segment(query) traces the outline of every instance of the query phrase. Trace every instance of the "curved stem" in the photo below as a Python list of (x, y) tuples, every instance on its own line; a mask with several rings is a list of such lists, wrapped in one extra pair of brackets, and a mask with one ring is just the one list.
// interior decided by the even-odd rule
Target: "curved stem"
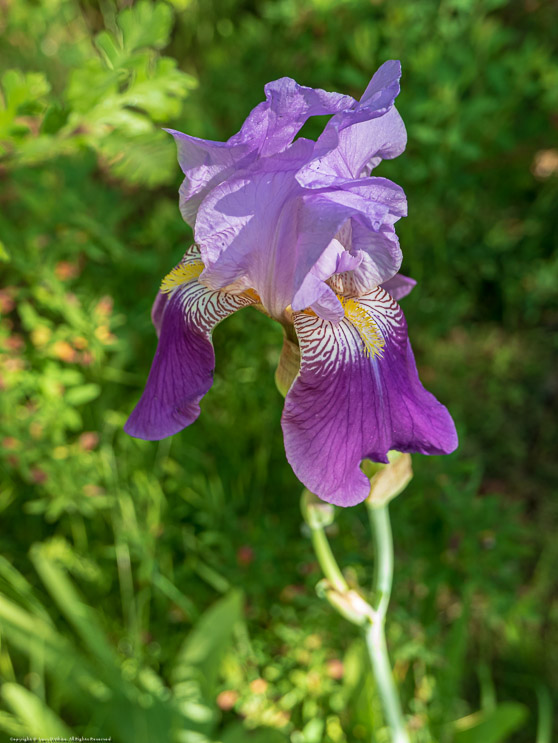
[(385, 635), (385, 619), (390, 598), (393, 576), (393, 545), (391, 527), (387, 505), (375, 506), (367, 503), (375, 546), (374, 591), (374, 601), (375, 619), (367, 625), (365, 632), (366, 643), (378, 691), (383, 707), (387, 723), (392, 733), (392, 743), (410, 743), (410, 738), (405, 726), (403, 714), (389, 659)]
[(334, 589), (342, 593), (348, 590), (348, 586), (335, 559), (327, 538), (322, 528), (312, 528), (311, 531), (313, 547), (320, 566), (325, 576)]
[(396, 686), (392, 674), (384, 632), (385, 620), (390, 598), (393, 576), (393, 546), (391, 528), (387, 505), (376, 506), (367, 500), (367, 504), (375, 548), (375, 561), (373, 585), (373, 601), (371, 606), (356, 591), (350, 590), (335, 559), (322, 525), (307, 515), (305, 517), (310, 528), (315, 553), (324, 574), (333, 590), (325, 596), (339, 613), (352, 622), (363, 627), (367, 647), (379, 697), (381, 701), (386, 723), (392, 733), (390, 743), (410, 743), (410, 738), (405, 726), (404, 718)]

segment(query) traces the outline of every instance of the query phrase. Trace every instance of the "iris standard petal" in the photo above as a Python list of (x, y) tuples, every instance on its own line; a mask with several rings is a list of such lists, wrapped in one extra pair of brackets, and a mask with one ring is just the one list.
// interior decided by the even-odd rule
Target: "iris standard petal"
[(303, 189), (294, 178), (294, 173), (305, 160), (312, 145), (308, 140), (297, 140), (291, 147), (272, 158), (266, 158), (213, 189), (203, 201), (198, 212), (195, 234), (205, 266), (203, 281), (213, 289), (226, 289), (232, 286), (249, 286), (258, 293), (265, 308), (272, 316), (280, 318), (288, 304), (299, 310), (327, 299), (326, 312), (336, 312), (336, 300), (323, 285), (308, 277), (335, 236), (348, 220), (353, 224), (352, 249), (362, 250), (370, 255), (375, 286), (392, 277), (398, 270), (401, 263), (401, 253), (396, 239), (373, 238), (373, 233), (389, 227), (406, 212), (406, 200), (403, 190), (387, 179), (369, 178), (319, 192)]
[(359, 467), (364, 457), (386, 463), (389, 449), (427, 454), (440, 454), (452, 452), (457, 446), (456, 430), (448, 411), (420, 383), (402, 311), (389, 294), (379, 287), (372, 292), (355, 300), (345, 300), (346, 317), (338, 325), (304, 313), (295, 314), (295, 326), (301, 349), (301, 370), (287, 394), (282, 420), (287, 457), (295, 473), (305, 486), (324, 500), (342, 506), (354, 505), (368, 497), (369, 481)]
[(344, 312), (341, 302), (326, 281), (334, 274), (353, 270), (359, 265), (362, 259), (362, 254), (353, 256), (338, 239), (334, 238), (327, 246), (324, 252), (305, 277), (293, 300), (292, 311), (299, 311), (310, 307), (320, 317), (336, 322), (343, 318)]
[(338, 180), (358, 178), (368, 175), (371, 169), (382, 159), (392, 159), (404, 151), (406, 144), (406, 131), (402, 119), (392, 104), (399, 91), (400, 63), (390, 60), (380, 67), (358, 104), (351, 110), (337, 114), (330, 120), (316, 143), (312, 159), (302, 167), (296, 177), (306, 188), (323, 188)]
[(368, 176), (373, 168), (377, 166), (383, 159), (393, 159), (405, 150), (407, 139), (406, 130), (402, 119), (396, 108), (394, 107), (381, 117), (358, 123), (348, 127), (339, 132), (326, 129), (317, 142), (312, 160), (303, 166), (297, 175), (297, 180), (307, 188), (323, 188), (340, 181)]
[(231, 143), (251, 141), (258, 149), (260, 157), (266, 157), (283, 151), (290, 143), (309, 117), (319, 115), (336, 114), (357, 105), (355, 99), (350, 96), (299, 85), (294, 79), (284, 77), (264, 85), (266, 101), (258, 105), (248, 116), (240, 132), (231, 139)]
[[(324, 261), (328, 259), (331, 245), (326, 239), (337, 235), (337, 243), (342, 244), (350, 256), (327, 276), (323, 273), (318, 277), (326, 279), (341, 271), (338, 283), (346, 277), (345, 283), (350, 284), (345, 290), (341, 284), (339, 292), (362, 294), (394, 276), (401, 266), (402, 254), (392, 224), (407, 213), (406, 198), (402, 189), (387, 179), (379, 178), (367, 178), (318, 192), (308, 191), (301, 197), (302, 205), (298, 212), (299, 228), (298, 240), (299, 254), (295, 278), (296, 293), (292, 301), (293, 310), (298, 311), (313, 305), (323, 293), (318, 291), (312, 295), (311, 290), (319, 290), (318, 284), (309, 278)], [(351, 268), (350, 259), (355, 263)]]
[(200, 412), (199, 402), (212, 385), (215, 359), (211, 336), (214, 327), (233, 312), (256, 301), (243, 295), (238, 296), (209, 290), (195, 279), (174, 289), (167, 299), (163, 311), (157, 314), (160, 321), (160, 334), (157, 348), (144, 392), (125, 425), (125, 431), (133, 437), (148, 440), (158, 440), (176, 433), (196, 420)]
[[(356, 252), (361, 259), (358, 265), (353, 269), (338, 273), (330, 278), (329, 283), (336, 292), (348, 296), (358, 296), (371, 292), (377, 285), (382, 285), (393, 277), (399, 269), (402, 261), (402, 254), (397, 236), (394, 229), (391, 225), (383, 225), (377, 233), (364, 228), (358, 224), (354, 224), (351, 230), (350, 244), (357, 247)], [(354, 247), (350, 249), (355, 252)]]
[(359, 102), (357, 110), (360, 114), (364, 110), (377, 113), (386, 112), (393, 104), (400, 91), (401, 65), (400, 61), (396, 60), (388, 60), (380, 66), (372, 78)]
[(243, 281), (258, 293), (265, 308), (272, 316), (280, 318), (292, 299), (294, 278), (298, 252), (297, 198), (303, 191), (292, 175), (308, 150), (307, 143), (299, 139), (290, 149), (274, 157), (261, 160), (256, 167), (227, 180), (212, 191), (203, 202), (198, 213), (195, 234), (205, 266), (203, 281), (213, 289), (225, 288)]
[(179, 162), (185, 177), (180, 189), (180, 207), (184, 220), (193, 227), (200, 204), (209, 191), (237, 171), (246, 167), (257, 159), (277, 154), (289, 146), (297, 133), (310, 116), (334, 114), (355, 105), (356, 101), (350, 96), (299, 85), (293, 79), (285, 77), (269, 83), (265, 87), (266, 100), (255, 107), (249, 114), (240, 131), (225, 142), (206, 140), (190, 136), (172, 129), (166, 129), (176, 140)]
[(239, 142), (235, 144), (228, 142), (218, 142), (192, 137), (176, 130), (166, 129), (174, 137), (177, 147), (179, 164), (185, 176), (184, 180), (179, 190), (179, 207), (184, 220), (194, 228), (197, 212), (200, 204), (209, 191), (231, 175), (238, 168), (245, 167), (257, 158), (257, 148), (250, 142)]

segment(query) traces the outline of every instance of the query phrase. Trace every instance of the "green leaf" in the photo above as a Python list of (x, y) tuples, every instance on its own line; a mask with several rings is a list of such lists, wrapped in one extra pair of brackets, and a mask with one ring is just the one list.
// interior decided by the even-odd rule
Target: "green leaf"
[(7, 559), (0, 555), (0, 586), (3, 581), (5, 587), (2, 593), (6, 593), (6, 588), (11, 592), (28, 608), (47, 622), (51, 622), (48, 614), (36, 596), (34, 588), (20, 572), (15, 569)]
[(173, 19), (173, 11), (168, 5), (161, 3), (154, 5), (146, 0), (140, 1), (136, 5), (123, 11), (118, 17), (118, 24), (122, 30), (124, 47), (129, 52), (146, 47), (164, 48), (168, 43)]
[(40, 698), (20, 685), (13, 683), (2, 684), (2, 696), (6, 702), (25, 725), (26, 734), (44, 738), (45, 736), (60, 737), (68, 739), (71, 735), (71, 731), (63, 722)]
[(114, 36), (105, 30), (98, 34), (95, 39), (95, 44), (103, 56), (108, 67), (112, 69), (119, 67), (123, 57), (121, 46), (115, 41)]
[(231, 644), (234, 628), (243, 618), (242, 606), (243, 600), (241, 591), (233, 590), (203, 614), (179, 650), (171, 676), (172, 684), (177, 684), (194, 679), (199, 683), (204, 698), (213, 704), (217, 691), (217, 680), (223, 659)]
[(45, 549), (40, 545), (35, 545), (31, 551), (31, 558), (36, 569), (48, 590), (65, 616), (78, 633), (82, 641), (91, 652), (93, 656), (103, 662), (107, 669), (116, 666), (115, 654), (106, 640), (90, 607), (83, 603), (64, 571), (59, 568), (47, 554)]
[(446, 716), (439, 722), (443, 725), (449, 723), (460, 710), (454, 708), (455, 701), (458, 697), (459, 687), (462, 682), (469, 636), (470, 600), (470, 590), (466, 588), (463, 593), (463, 602), (461, 614), (453, 623), (448, 633), (446, 644), (446, 658), (437, 678), (437, 684), (439, 691), (440, 706)]
[(277, 729), (262, 727), (250, 730), (238, 722), (227, 727), (221, 735), (220, 740), (221, 743), (286, 743), (289, 739)]
[(504, 743), (509, 735), (522, 727), (528, 715), (528, 710), (524, 705), (513, 702), (507, 702), (499, 705), (491, 711), (479, 712), (457, 720), (454, 724), (455, 731), (454, 743), (496, 743)]
[(90, 402), (98, 397), (101, 391), (100, 385), (94, 383), (90, 383), (69, 389), (65, 394), (65, 398), (69, 405), (81, 405)]
[(120, 101), (121, 105), (129, 105), (143, 110), (148, 113), (150, 117), (161, 121), (179, 115), (183, 99), (196, 83), (193, 77), (177, 69), (176, 60), (165, 57), (158, 60), (154, 68), (144, 76), (138, 75), (127, 91), (121, 97)]
[(50, 85), (42, 73), (24, 73), (19, 70), (7, 70), (1, 78), (0, 95), (0, 139), (12, 136), (19, 136), (27, 134), (29, 130), (27, 126), (15, 123), (16, 116), (23, 113), (30, 114), (38, 113), (45, 107), (46, 103), (43, 99), (50, 90)]
[(0, 261), (4, 262), (8, 262), (12, 259), (7, 249), (2, 241), (0, 241)]
[(117, 72), (104, 67), (100, 59), (96, 58), (88, 61), (86, 65), (72, 72), (66, 92), (66, 99), (73, 111), (80, 113), (86, 113), (96, 105), (104, 100), (110, 95), (117, 93), (119, 76)]
[(0, 626), (8, 641), (31, 658), (40, 658), (47, 667), (60, 673), (64, 672), (65, 676), (73, 682), (77, 675), (86, 676), (83, 665), (72, 644), (52, 627), (49, 621), (44, 620), (29, 613), (0, 595)]
[(323, 719), (315, 718), (306, 723), (302, 731), (304, 736), (305, 743), (319, 743), (323, 740), (324, 726), (325, 723)]
[(107, 164), (115, 175), (131, 183), (140, 183), (152, 187), (169, 182), (176, 176), (176, 150), (170, 137), (162, 132), (157, 131), (132, 137), (115, 132), (98, 145), (100, 154), (107, 160)]
[(45, 135), (51, 135), (56, 133), (63, 127), (67, 120), (69, 112), (68, 109), (64, 108), (54, 102), (47, 109), (41, 125), (41, 133)]
[(538, 713), (537, 738), (537, 743), (551, 743), (552, 738), (553, 718), (553, 705), (551, 693), (546, 686), (540, 684), (537, 689)]
[(367, 671), (366, 650), (362, 640), (359, 638), (351, 643), (346, 652), (343, 661), (344, 672), (343, 679), (343, 693), (347, 703), (361, 689), (363, 678)]
[(13, 738), (23, 738), (26, 734), (26, 728), (17, 717), (9, 713), (0, 710), (0, 729), (9, 735)]
[(2, 77), (2, 85), (5, 103), (5, 107), (15, 113), (24, 104), (34, 102), (46, 95), (50, 90), (50, 85), (43, 73), (23, 73), (19, 70), (7, 70)]
[(189, 616), (194, 618), (197, 617), (198, 611), (193, 601), (182, 593), (169, 579), (159, 572), (154, 571), (153, 576), (153, 585), (185, 612)]

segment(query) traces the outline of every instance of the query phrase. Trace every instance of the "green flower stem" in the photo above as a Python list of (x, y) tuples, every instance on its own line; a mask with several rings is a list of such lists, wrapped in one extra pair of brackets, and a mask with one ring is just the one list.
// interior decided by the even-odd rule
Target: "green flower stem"
[(334, 589), (340, 593), (344, 593), (348, 590), (348, 586), (335, 559), (323, 528), (320, 527), (316, 528), (311, 528), (312, 541), (315, 553), (323, 573)]
[(373, 601), (371, 606), (358, 594), (348, 586), (335, 559), (323, 527), (318, 518), (313, 518), (311, 509), (306, 511), (306, 520), (310, 527), (314, 551), (323, 572), (332, 590), (327, 597), (333, 607), (349, 620), (363, 628), (367, 647), (376, 684), (377, 691), (382, 703), (386, 722), (391, 732), (391, 743), (410, 743), (410, 738), (405, 726), (404, 718), (389, 659), (385, 636), (385, 620), (390, 599), (393, 576), (393, 543), (388, 509), (387, 505), (375, 505), (369, 500), (367, 504), (375, 549), (375, 560), (373, 584)]
[(367, 508), (375, 546), (375, 557), (373, 587), (373, 607), (379, 619), (384, 622), (390, 600), (393, 577), (393, 545), (391, 525), (387, 505), (381, 506), (373, 506), (367, 503)]
[(393, 545), (391, 527), (387, 505), (375, 506), (367, 502), (370, 522), (375, 546), (374, 590), (373, 608), (375, 613), (374, 620), (368, 623), (365, 632), (366, 643), (378, 691), (382, 704), (387, 723), (392, 733), (392, 743), (410, 743), (410, 738), (405, 726), (403, 714), (389, 659), (385, 635), (385, 620), (390, 598), (393, 576)]

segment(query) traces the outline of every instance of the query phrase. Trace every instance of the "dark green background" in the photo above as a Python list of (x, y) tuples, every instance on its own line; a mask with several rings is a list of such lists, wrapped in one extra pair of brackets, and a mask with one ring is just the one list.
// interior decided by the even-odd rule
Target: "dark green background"
[[(403, 75), (398, 107), (408, 127), (408, 150), (376, 171), (404, 186), (410, 215), (398, 224), (406, 272), (419, 284), (403, 303), (422, 380), (450, 409), (458, 426), (461, 447), (449, 458), (414, 457), (415, 479), (391, 507), (396, 547), (396, 578), (388, 631), (391, 653), (415, 741), (551, 743), (551, 698), (558, 686), (556, 491), (556, 348), (558, 261), (558, 67), (555, 2), (487, 0), (275, 0), (179, 0), (150, 3), (2, 0), (0, 10), (1, 436), (0, 674), (4, 683), (0, 735), (112, 735), (114, 741), (237, 741), (309, 743), (387, 740), (359, 637), (313, 592), (320, 575), (298, 510), (301, 487), (285, 461), (279, 421), (283, 403), (272, 382), (281, 343), (281, 329), (251, 309), (239, 313), (216, 329), (216, 379), (194, 427), (158, 445), (129, 439), (121, 430), (146, 378), (156, 341), (148, 313), (160, 281), (192, 241), (176, 205), (180, 174), (172, 141), (160, 128), (168, 125), (205, 138), (226, 139), (237, 131), (269, 80), (289, 74), (301, 83), (360, 96), (374, 71), (385, 59), (401, 59)], [(338, 511), (331, 543), (351, 581), (369, 585), (373, 557), (363, 508)], [(306, 124), (304, 135), (318, 136), (323, 120)]]

